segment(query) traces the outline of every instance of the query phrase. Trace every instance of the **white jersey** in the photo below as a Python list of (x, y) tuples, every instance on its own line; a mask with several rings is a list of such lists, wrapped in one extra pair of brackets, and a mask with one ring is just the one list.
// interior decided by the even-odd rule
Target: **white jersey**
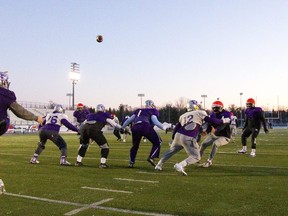
[(234, 125), (236, 126), (237, 124), (237, 117), (235, 116), (231, 116), (231, 121), (230, 119), (231, 123), (229, 124)]
[(58, 125), (60, 128), (62, 125), (61, 121), (64, 119), (66, 119), (68, 122), (68, 116), (66, 114), (60, 113), (51, 113), (47, 114), (47, 115), (45, 119), (46, 119), (46, 124), (49, 124)]
[(113, 121), (117, 124), (119, 124), (120, 123), (118, 117), (116, 116), (114, 116)]
[(202, 110), (193, 110), (195, 111), (190, 111), (185, 113), (180, 116), (179, 121), (179, 122), (184, 129), (190, 131), (194, 129), (195, 129), (196, 125), (197, 124), (201, 126), (204, 122), (204, 118), (209, 115), (207, 115), (206, 111)]

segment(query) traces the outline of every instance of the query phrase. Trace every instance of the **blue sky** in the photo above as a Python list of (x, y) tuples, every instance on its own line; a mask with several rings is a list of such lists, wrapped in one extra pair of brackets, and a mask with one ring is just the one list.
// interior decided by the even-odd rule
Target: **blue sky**
[[(206, 95), (206, 108), (219, 97), (226, 107), (230, 104), (240, 105), (240, 92), (243, 92), (242, 100), (243, 106), (247, 98), (252, 97), (257, 100), (257, 105), (271, 109), (274, 108), (288, 106), (287, 87), (288, 69), (288, 0), (282, 0), (152, 0), (47, 0), (43, 1), (33, 0), (0, 0), (0, 48), (0, 70), (8, 70), (11, 83), (10, 89), (16, 92), (18, 101), (26, 101), (47, 103), (51, 100), (57, 103), (68, 104), (70, 99), (65, 95), (72, 92), (72, 83), (69, 77), (71, 61), (80, 64), (80, 80), (75, 87), (75, 103), (81, 102), (89, 106), (95, 106), (101, 102), (107, 107), (118, 108), (119, 104), (125, 104), (135, 107), (140, 106), (139, 93), (144, 93), (143, 101), (151, 98), (158, 107), (168, 103), (175, 104), (180, 98), (195, 99), (202, 102), (201, 95)], [(103, 35), (104, 39), (103, 43), (97, 43), (94, 38), (99, 34)]]

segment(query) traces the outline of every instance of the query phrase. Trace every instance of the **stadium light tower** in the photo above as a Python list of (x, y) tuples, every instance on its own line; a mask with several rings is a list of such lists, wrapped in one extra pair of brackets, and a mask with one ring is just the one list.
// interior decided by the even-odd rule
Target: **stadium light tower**
[(240, 127), (242, 127), (242, 97), (243, 93), (241, 91), (240, 96)]
[(142, 108), (142, 98), (143, 96), (144, 98), (145, 94), (141, 93), (139, 94), (138, 95), (139, 98), (140, 96), (141, 100), (140, 98), (141, 102), (140, 100), (141, 104), (141, 107), (139, 108)]
[(202, 99), (203, 97), (204, 107), (204, 111), (205, 109), (205, 98), (207, 98), (207, 95), (201, 95)]
[(79, 64), (78, 64), (74, 62), (71, 63), (70, 80), (72, 80), (72, 109), (74, 109), (75, 99), (75, 93), (74, 89), (77, 82), (78, 80), (79, 82), (80, 77), (80, 73)]

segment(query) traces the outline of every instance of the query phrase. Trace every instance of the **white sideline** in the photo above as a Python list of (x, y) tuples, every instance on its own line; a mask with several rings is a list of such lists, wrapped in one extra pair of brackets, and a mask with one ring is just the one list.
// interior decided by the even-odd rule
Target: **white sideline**
[(64, 215), (70, 216), (76, 214), (89, 208), (98, 209), (102, 210), (118, 212), (132, 214), (146, 215), (155, 216), (174, 216), (170, 214), (164, 214), (149, 212), (136, 211), (123, 209), (118, 208), (108, 207), (99, 206), (99, 205), (110, 201), (114, 199), (112, 198), (105, 199), (95, 203), (89, 204), (84, 204), (71, 202), (58, 200), (54, 200), (45, 198), (35, 197), (26, 195), (16, 194), (5, 192), (1, 195), (6, 195), (10, 196), (23, 198), (41, 201), (52, 203), (56, 203), (61, 204), (76, 206), (81, 208), (76, 209), (66, 213)]
[(97, 188), (84, 186), (80, 188), (94, 190), (106, 191), (110, 192), (123, 193), (134, 193), (130, 191), (117, 190), (107, 189), (101, 188)]
[(149, 181), (145, 180), (137, 180), (133, 179), (119, 178), (114, 178), (115, 180), (130, 181), (138, 182), (151, 183), (159, 183), (159, 181), (151, 181), (147, 180)]

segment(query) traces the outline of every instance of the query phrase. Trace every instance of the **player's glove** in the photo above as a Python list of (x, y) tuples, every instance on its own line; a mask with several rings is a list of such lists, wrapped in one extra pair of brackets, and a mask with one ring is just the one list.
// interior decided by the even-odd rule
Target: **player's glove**
[(230, 123), (230, 118), (222, 118), (223, 124)]

